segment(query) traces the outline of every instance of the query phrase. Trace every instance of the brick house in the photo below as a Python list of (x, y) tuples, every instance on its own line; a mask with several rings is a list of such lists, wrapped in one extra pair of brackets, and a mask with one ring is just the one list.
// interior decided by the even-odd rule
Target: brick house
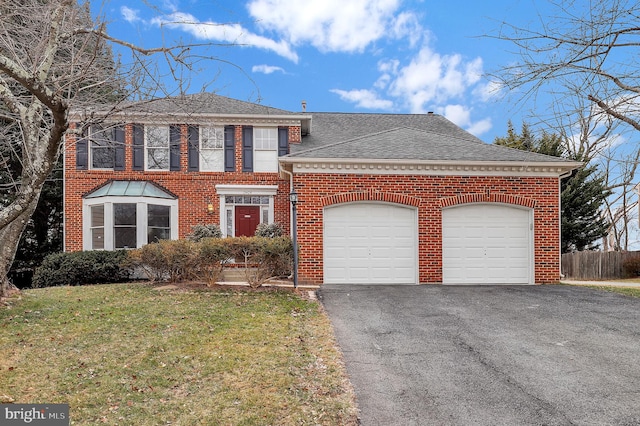
[(195, 224), (219, 224), (224, 236), (252, 235), (259, 223), (279, 222), (290, 233), (291, 225), (289, 194), (293, 185), (298, 195), (299, 283), (368, 283), (525, 284), (557, 282), (559, 278), (560, 240), (559, 184), (561, 177), (579, 165), (562, 159), (486, 144), (437, 114), (387, 114), (295, 113), (207, 93), (134, 105), (101, 126), (91, 126), (83, 138), (68, 137), (65, 147), (65, 251), (135, 248), (162, 238), (184, 238)]

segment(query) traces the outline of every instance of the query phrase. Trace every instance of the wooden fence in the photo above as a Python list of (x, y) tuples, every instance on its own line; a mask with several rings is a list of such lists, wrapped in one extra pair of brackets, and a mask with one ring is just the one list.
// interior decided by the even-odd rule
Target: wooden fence
[(640, 251), (615, 252), (583, 251), (562, 255), (562, 273), (567, 279), (584, 280), (602, 280), (626, 278), (623, 268), (623, 263), (630, 258), (636, 258), (640, 257)]

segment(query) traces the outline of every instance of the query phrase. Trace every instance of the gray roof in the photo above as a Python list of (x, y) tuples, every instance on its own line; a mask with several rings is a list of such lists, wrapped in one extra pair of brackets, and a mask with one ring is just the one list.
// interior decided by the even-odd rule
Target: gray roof
[(304, 137), (301, 145), (291, 145), (292, 152), (288, 157), (301, 158), (418, 160), (433, 161), (498, 161), (565, 162), (565, 159), (485, 143), (441, 116), (434, 114), (416, 115), (313, 113), (311, 134)]
[(255, 103), (242, 101), (211, 93), (206, 93), (201, 93), (171, 97), (144, 102), (136, 102), (127, 107), (126, 111), (131, 112), (167, 114), (219, 114), (242, 115), (295, 115), (296, 113)]

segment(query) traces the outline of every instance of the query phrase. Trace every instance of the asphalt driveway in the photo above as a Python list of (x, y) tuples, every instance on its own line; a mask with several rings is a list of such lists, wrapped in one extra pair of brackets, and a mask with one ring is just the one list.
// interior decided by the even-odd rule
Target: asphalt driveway
[(319, 291), (319, 296), (333, 324), (357, 398), (363, 426), (385, 425), (640, 425), (640, 300), (607, 292), (568, 286), (391, 286), (366, 286), (324, 285)]

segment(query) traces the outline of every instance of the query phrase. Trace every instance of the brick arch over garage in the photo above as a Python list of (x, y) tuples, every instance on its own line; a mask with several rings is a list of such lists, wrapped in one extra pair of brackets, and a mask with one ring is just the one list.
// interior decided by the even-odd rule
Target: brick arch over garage
[(515, 195), (496, 192), (495, 194), (488, 191), (483, 193), (478, 193), (464, 194), (440, 199), (440, 203), (442, 208), (463, 204), (474, 203), (501, 203), (521, 206), (534, 209), (536, 205), (536, 200)]
[(370, 191), (359, 191), (355, 192), (347, 192), (328, 196), (320, 198), (321, 206), (324, 207), (336, 204), (364, 201), (372, 201), (393, 203), (416, 207), (420, 207), (420, 199), (408, 195), (388, 192)]

